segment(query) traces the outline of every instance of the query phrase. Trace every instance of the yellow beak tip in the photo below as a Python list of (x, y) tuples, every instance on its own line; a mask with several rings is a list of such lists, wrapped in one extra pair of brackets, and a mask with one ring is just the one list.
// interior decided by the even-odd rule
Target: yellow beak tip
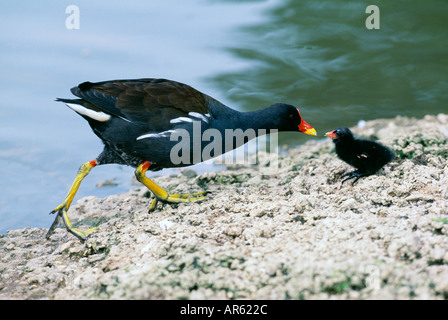
[(317, 133), (315, 129), (313, 128), (309, 129), (308, 129), (304, 132), (305, 134), (317, 136)]

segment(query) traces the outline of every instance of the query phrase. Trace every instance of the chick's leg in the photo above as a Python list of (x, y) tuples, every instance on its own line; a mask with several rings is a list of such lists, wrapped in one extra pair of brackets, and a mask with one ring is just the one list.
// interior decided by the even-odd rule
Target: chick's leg
[(371, 172), (359, 172), (359, 170), (355, 170), (355, 171), (348, 172), (342, 175), (341, 178), (347, 177), (340, 183), (342, 184), (348, 180), (352, 179), (356, 179), (352, 182), (352, 186), (362, 177), (368, 176), (374, 174)]

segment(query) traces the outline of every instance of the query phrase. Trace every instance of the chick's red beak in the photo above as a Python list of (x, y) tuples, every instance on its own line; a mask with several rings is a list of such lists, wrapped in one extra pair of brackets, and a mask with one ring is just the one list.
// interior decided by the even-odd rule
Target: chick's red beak
[(324, 135), (334, 140), (335, 139), (337, 139), (338, 135), (337, 137), (336, 130), (332, 130), (334, 131), (328, 132)]

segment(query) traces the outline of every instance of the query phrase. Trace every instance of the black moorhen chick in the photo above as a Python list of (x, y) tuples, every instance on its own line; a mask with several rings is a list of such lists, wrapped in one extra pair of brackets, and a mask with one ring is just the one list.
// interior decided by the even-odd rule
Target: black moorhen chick
[[(82, 181), (92, 168), (98, 165), (114, 163), (136, 167), (135, 173), (137, 180), (146, 186), (155, 196), (148, 211), (154, 210), (158, 201), (165, 203), (193, 202), (206, 199), (206, 191), (192, 194), (169, 194), (144, 175), (147, 170), (160, 170), (164, 168), (188, 166), (217, 156), (240, 146), (256, 136), (266, 134), (269, 130), (282, 131), (296, 131), (316, 136), (316, 130), (303, 120), (298, 109), (290, 105), (278, 103), (263, 109), (251, 112), (238, 112), (185, 84), (164, 79), (138, 79), (134, 80), (117, 80), (94, 83), (85, 82), (71, 89), (72, 93), (81, 99), (58, 99), (87, 120), (93, 131), (104, 143), (104, 149), (97, 158), (82, 165), (65, 199), (50, 213), (58, 213), (46, 236), (47, 240), (62, 219), (68, 231), (83, 241), (95, 228), (84, 231), (73, 228), (68, 217), (67, 212)], [(201, 152), (211, 149), (204, 140), (215, 143), (214, 153), (204, 157)], [(235, 134), (228, 142), (223, 138), (230, 128)], [(245, 134), (246, 130), (253, 130), (253, 135)], [(242, 133), (243, 137), (237, 136), (237, 132)], [(183, 152), (179, 161), (179, 151)]]
[(355, 138), (350, 130), (345, 127), (341, 127), (325, 134), (326, 136), (332, 138), (335, 145), (336, 151), (339, 158), (352, 166), (356, 168), (356, 170), (343, 174), (341, 178), (348, 177), (342, 181), (343, 182), (355, 178), (352, 184), (353, 185), (362, 177), (374, 174), (386, 164), (393, 160), (395, 156), (393, 151), (389, 148), (379, 143), (373, 141)]

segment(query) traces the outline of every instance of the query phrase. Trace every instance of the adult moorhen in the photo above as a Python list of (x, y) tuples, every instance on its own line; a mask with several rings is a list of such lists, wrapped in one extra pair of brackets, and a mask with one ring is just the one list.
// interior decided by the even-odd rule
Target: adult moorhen
[[(47, 240), (62, 219), (67, 230), (83, 241), (95, 228), (84, 231), (73, 228), (68, 217), (67, 212), (81, 182), (94, 166), (115, 163), (136, 167), (135, 173), (137, 180), (146, 186), (155, 196), (148, 211), (154, 210), (158, 201), (165, 203), (193, 202), (206, 199), (206, 191), (192, 194), (169, 194), (144, 175), (147, 170), (159, 170), (164, 168), (188, 166), (217, 156), (240, 146), (249, 140), (272, 130), (279, 131), (297, 131), (316, 136), (316, 130), (303, 120), (298, 109), (290, 105), (278, 103), (263, 109), (251, 112), (238, 112), (185, 84), (164, 79), (115, 80), (94, 83), (85, 82), (71, 89), (72, 93), (81, 99), (58, 99), (87, 120), (93, 131), (104, 143), (104, 149), (96, 159), (85, 163), (81, 166), (73, 184), (63, 202), (50, 213), (58, 213), (46, 236)], [(204, 157), (202, 153), (213, 141), (215, 148)], [(229, 139), (223, 139), (229, 131), (242, 133)], [(252, 129), (255, 134), (245, 134)]]
[(345, 127), (341, 127), (325, 134), (326, 136), (331, 138), (335, 145), (336, 152), (339, 158), (352, 166), (356, 168), (356, 170), (343, 174), (341, 178), (347, 177), (341, 182), (343, 183), (350, 179), (355, 179), (352, 183), (353, 186), (360, 178), (374, 174), (386, 164), (393, 160), (395, 156), (393, 151), (389, 148), (381, 144), (374, 141), (356, 138), (355, 138), (350, 130)]

